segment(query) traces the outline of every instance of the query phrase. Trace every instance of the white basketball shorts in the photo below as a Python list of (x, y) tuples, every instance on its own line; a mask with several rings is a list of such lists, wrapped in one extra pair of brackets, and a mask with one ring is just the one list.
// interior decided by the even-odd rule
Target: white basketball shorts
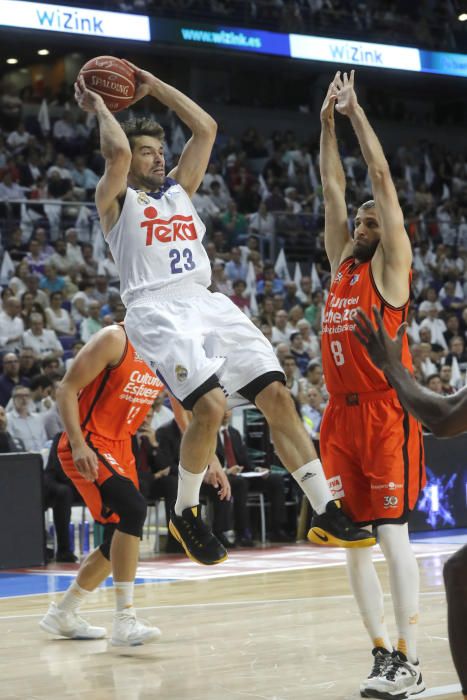
[(212, 293), (200, 285), (193, 285), (188, 288), (173, 290), (146, 296), (134, 302), (128, 307), (125, 319), (125, 329), (137, 352), (153, 371), (157, 373), (176, 398), (181, 402), (215, 374), (226, 394), (231, 395), (265, 373), (274, 371), (284, 374), (270, 343), (260, 331), (228, 297), (220, 293)]

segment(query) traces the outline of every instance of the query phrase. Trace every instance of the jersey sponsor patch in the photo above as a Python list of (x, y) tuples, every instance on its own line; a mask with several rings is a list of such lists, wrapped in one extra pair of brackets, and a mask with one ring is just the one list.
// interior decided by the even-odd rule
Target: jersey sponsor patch
[(158, 211), (154, 206), (149, 206), (144, 210), (144, 214), (147, 218), (140, 223), (140, 227), (146, 230), (146, 246), (151, 246), (155, 240), (162, 243), (168, 243), (180, 240), (193, 240), (197, 239), (197, 233), (192, 214), (187, 216), (180, 214), (176, 214), (166, 220), (158, 217)]
[(151, 202), (150, 198), (146, 192), (142, 191), (138, 191), (137, 198), (137, 203), (143, 206), (148, 206)]

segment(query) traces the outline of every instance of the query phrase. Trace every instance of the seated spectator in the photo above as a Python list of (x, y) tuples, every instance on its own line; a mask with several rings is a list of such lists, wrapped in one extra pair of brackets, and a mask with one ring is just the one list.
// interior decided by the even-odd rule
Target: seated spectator
[[(47, 377), (52, 383), (57, 379), (61, 378), (63, 374), (63, 365), (61, 365), (58, 359), (53, 357), (46, 357), (42, 362), (42, 366), (43, 376)], [(46, 408), (51, 408), (51, 401)]]
[(232, 286), (232, 282), (226, 278), (225, 273), (225, 266), (224, 262), (218, 262), (214, 264), (212, 270), (212, 282), (213, 290), (220, 293), (230, 296), (233, 290)]
[[(93, 246), (89, 243), (83, 243), (81, 249), (84, 262), (84, 266), (82, 270), (83, 275), (90, 277), (96, 277), (98, 274), (98, 262), (94, 259)], [(103, 274), (108, 280), (108, 275), (104, 273), (100, 273)]]
[(457, 360), (458, 365), (461, 372), (465, 372), (467, 369), (467, 352), (465, 348), (465, 343), (464, 339), (460, 336), (453, 336), (449, 343), (449, 352), (446, 356), (445, 360), (445, 364), (449, 364), (452, 365), (454, 359)]
[[(420, 337), (422, 341), (422, 328), (429, 328), (431, 332), (431, 343), (434, 345), (439, 345), (443, 350), (447, 350), (447, 346), (444, 333), (447, 329), (443, 320), (439, 316), (439, 310), (436, 302), (424, 302), (426, 305), (425, 307), (427, 315), (420, 325)], [(428, 303), (431, 305), (428, 307)]]
[(18, 385), (28, 387), (30, 383), (28, 378), (22, 373), (18, 356), (12, 352), (6, 352), (2, 358), (2, 374), (0, 374), (0, 406), (6, 407), (11, 397), (14, 388)]
[(226, 234), (230, 245), (237, 245), (241, 236), (247, 237), (248, 229), (247, 221), (245, 215), (239, 212), (237, 204), (232, 198), (229, 203), (226, 211), (221, 218), (222, 227)]
[(61, 291), (55, 291), (50, 296), (50, 306), (45, 310), (47, 321), (47, 327), (55, 332), (59, 336), (76, 336), (76, 326), (70, 314), (66, 309), (62, 307), (63, 301), (63, 295)]
[(418, 310), (418, 316), (421, 321), (429, 315), (427, 314), (435, 308), (440, 312), (443, 311), (443, 307), (441, 303), (438, 298), (438, 293), (434, 287), (428, 287), (425, 293), (425, 300), (420, 303)]
[(82, 191), (86, 199), (92, 199), (99, 179), (98, 175), (86, 165), (85, 157), (77, 155), (74, 161), (74, 165), (71, 170), (71, 175), (75, 191), (77, 187)]
[(267, 281), (272, 281), (272, 294), (278, 294), (283, 295), (284, 291), (284, 284), (282, 280), (278, 277), (276, 275), (273, 265), (268, 264), (264, 266), (263, 273), (263, 279), (257, 282), (257, 294), (265, 294), (265, 285)]
[(235, 304), (237, 306), (248, 315), (250, 314), (250, 304), (249, 299), (245, 297), (246, 287), (246, 282), (242, 279), (237, 279), (232, 284), (233, 288), (233, 292), (230, 296), (230, 298)]
[(32, 313), (30, 318), (31, 328), (26, 331), (23, 335), (23, 345), (34, 350), (38, 357), (42, 359), (49, 356), (60, 358), (63, 356), (64, 350), (53, 330), (44, 329), (44, 322), (42, 316), (38, 313)]
[(320, 359), (314, 359), (309, 363), (305, 377), (307, 390), (314, 386), (320, 392), (325, 402), (328, 400), (329, 396), (324, 381), (324, 375)]
[(3, 302), (3, 309), (0, 313), (0, 346), (4, 352), (15, 352), (19, 351), (24, 330), (24, 324), (21, 315), (21, 304), (18, 298), (11, 296)]
[(464, 301), (463, 297), (456, 295), (456, 284), (452, 281), (448, 280), (444, 285), (441, 291), (439, 296), (443, 309), (447, 312), (460, 312), (464, 307)]
[(20, 374), (28, 380), (41, 373), (41, 362), (32, 348), (24, 347), (20, 350), (19, 357), (19, 362)]
[(166, 553), (173, 553), (183, 552), (181, 545), (175, 540), (168, 527), (171, 511), (174, 507), (177, 495), (178, 473), (178, 466), (174, 464), (170, 454), (161, 447), (151, 424), (153, 416), (151, 409), (138, 431), (133, 442), (135, 452), (137, 460), (137, 467), (141, 491), (148, 500), (155, 500), (164, 499), (167, 528), (167, 533)]
[(417, 316), (416, 309), (412, 306), (410, 306), (408, 311), (407, 318), (407, 334), (409, 339), (409, 343), (420, 343), (420, 335), (419, 331), (420, 327), (417, 321)]
[(93, 298), (98, 301), (101, 307), (107, 304), (109, 299), (109, 284), (107, 276), (103, 275), (97, 275), (95, 279), (95, 287), (92, 293)]
[(288, 343), (290, 336), (290, 329), (288, 323), (288, 314), (286, 310), (281, 310), (276, 312), (274, 320), (274, 325), (272, 331), (272, 344), (276, 345), (283, 342)]
[(290, 353), (294, 358), (301, 374), (305, 375), (309, 363), (311, 359), (311, 357), (305, 348), (303, 338), (300, 332), (297, 330), (290, 335)]
[(0, 453), (25, 452), (25, 447), (21, 439), (12, 436), (8, 430), (8, 423), (7, 414), (4, 407), (0, 405)]
[(92, 278), (84, 278), (79, 284), (79, 291), (74, 294), (71, 299), (71, 314), (73, 319), (76, 323), (80, 322), (87, 317), (89, 304), (94, 300), (93, 295), (95, 288), (95, 280)]
[(461, 325), (458, 315), (455, 313), (450, 313), (447, 317), (445, 322), (447, 329), (443, 334), (446, 342), (448, 345), (453, 336), (461, 335), (460, 331)]
[(305, 309), (305, 317), (309, 322), (314, 331), (318, 333), (320, 331), (325, 304), (323, 290), (317, 290), (312, 293), (312, 304)]
[[(31, 397), (31, 411), (34, 413), (44, 413), (52, 407), (52, 401), (50, 400), (50, 396), (53, 382), (50, 377), (43, 374), (39, 374), (31, 378), (29, 386)], [(9, 410), (14, 406), (8, 406), (7, 409)]]
[(38, 242), (40, 248), (40, 252), (48, 259), (54, 252), (53, 246), (49, 244), (47, 230), (42, 226), (40, 226), (35, 229), (33, 236), (34, 240)]
[(311, 386), (306, 393), (306, 402), (301, 405), (301, 415), (306, 430), (312, 440), (318, 440), (319, 438), (320, 425), (322, 420), (323, 412), (323, 398), (321, 392), (315, 386)]
[(24, 188), (15, 182), (13, 180), (10, 172), (6, 171), (0, 179), (0, 202), (6, 202), (5, 208), (3, 208), (3, 213), (5, 214), (10, 211), (14, 211), (19, 212), (18, 206), (14, 207), (8, 204), (9, 200), (24, 199)]
[(303, 276), (300, 281), (299, 289), (298, 287), (296, 294), (299, 300), (299, 302), (305, 308), (311, 304), (311, 298), (312, 290), (311, 277), (307, 276)]
[(71, 366), (76, 356), (81, 349), (84, 345), (84, 343), (80, 340), (76, 340), (73, 344), (71, 349), (72, 353), (72, 356), (66, 359), (65, 362), (65, 370), (68, 371), (68, 370)]
[(220, 213), (226, 212), (231, 197), (229, 192), (222, 189), (220, 181), (214, 178), (211, 183), (209, 188), (206, 190), (209, 194), (209, 197), (211, 201)]
[(258, 211), (248, 216), (249, 223), (248, 228), (248, 233), (257, 235), (270, 243), (272, 242), (275, 231), (275, 219), (273, 214), (268, 209), (265, 202), (261, 202), (258, 207)]
[(37, 303), (44, 309), (49, 305), (48, 296), (43, 290), (39, 289), (40, 277), (36, 274), (29, 274), (26, 279), (26, 291), (31, 293), (33, 297), (32, 303)]
[(456, 390), (452, 382), (452, 365), (444, 364), (440, 368), (439, 374), (441, 382), (441, 386), (442, 394), (446, 396), (453, 394), (457, 391)]
[(299, 399), (301, 391), (299, 382), (297, 377), (297, 373), (299, 373), (296, 360), (294, 356), (290, 354), (285, 356), (282, 365), (286, 379), (285, 384), (294, 398)]
[(25, 261), (26, 261), (32, 274), (41, 275), (44, 273), (44, 267), (48, 259), (47, 255), (43, 251), (39, 242), (34, 238), (32, 238), (28, 246), (29, 250), (25, 257)]
[(31, 134), (27, 132), (27, 131), (23, 122), (20, 122), (14, 130), (10, 132), (6, 140), (8, 146), (10, 151), (14, 156), (24, 151), (28, 146), (31, 140)]
[(320, 354), (320, 345), (319, 340), (316, 334), (312, 331), (310, 322), (303, 318), (297, 321), (296, 327), (302, 336), (305, 350), (309, 355), (311, 359), (318, 357)]
[(44, 265), (43, 276), (38, 286), (50, 296), (54, 292), (63, 292), (66, 285), (64, 277), (57, 275), (57, 270), (53, 264), (49, 262)]
[[(23, 233), (20, 227), (18, 226), (10, 233), (6, 247), (12, 261), (16, 264), (23, 265), (23, 269), (26, 269), (29, 273), (29, 266), (25, 263), (22, 262), (27, 252), (27, 246), (23, 241)], [(19, 268), (17, 265), (16, 270), (16, 275), (19, 276), (18, 270)], [(17, 293), (16, 289), (13, 290)]]
[(78, 240), (78, 232), (76, 228), (72, 227), (73, 228), (69, 228), (65, 231), (66, 249), (66, 253), (67, 257), (71, 264), (78, 268), (84, 268), (84, 261), (82, 253), (81, 246)]
[(110, 249), (107, 246), (105, 252), (106, 256), (104, 260), (100, 261), (99, 260), (97, 274), (100, 275), (105, 275), (109, 281), (109, 285), (119, 287), (119, 275), (117, 267), (115, 263)]
[(292, 542), (295, 538), (286, 533), (284, 527), (286, 519), (284, 479), (282, 475), (273, 473), (268, 469), (264, 472), (261, 468), (261, 476), (250, 478), (241, 477), (243, 471), (249, 472), (254, 471), (249, 459), (248, 452), (239, 431), (230, 425), (231, 411), (226, 411), (217, 440), (216, 455), (227, 473), (232, 490), (234, 518), (234, 527), (236, 534), (236, 543), (241, 546), (252, 547), (253, 543), (249, 514), (247, 503), (249, 493), (264, 493), (271, 504), (269, 511), (268, 535), (271, 542)]
[[(297, 306), (301, 309), (300, 305), (300, 301), (297, 295), (297, 286), (294, 281), (284, 282), (285, 295), (284, 298), (283, 306), (286, 311), (290, 312), (292, 308)], [(303, 316), (303, 310), (302, 312), (302, 318)]]
[(239, 247), (233, 247), (230, 252), (230, 260), (226, 263), (225, 268), (225, 273), (227, 278), (233, 282), (240, 279), (246, 280), (248, 269), (247, 264), (242, 262), (241, 257), (241, 252)]
[(57, 455), (57, 445), (62, 433), (58, 433), (53, 439), (44, 473), (44, 510), (52, 507), (54, 525), (57, 543), (57, 549), (55, 556), (56, 562), (73, 563), (78, 560), (70, 549), (69, 530), (73, 503), (82, 502), (81, 497), (71, 481), (64, 473)]
[(44, 448), (47, 441), (47, 437), (41, 415), (33, 412), (31, 397), (31, 393), (29, 387), (18, 385), (14, 387), (12, 394), (13, 404), (13, 410), (9, 412), (8, 417), (9, 431), (12, 436), (22, 440), (27, 451), (39, 452)]
[(30, 318), (31, 314), (35, 312), (40, 313), (44, 320), (44, 325), (47, 325), (47, 318), (45, 314), (44, 308), (38, 302), (34, 301), (34, 297), (32, 293), (27, 290), (21, 297), (21, 317), (23, 321), (25, 330), (30, 328)]
[(49, 263), (54, 265), (58, 274), (64, 276), (68, 275), (74, 266), (74, 262), (71, 257), (68, 257), (66, 241), (62, 238), (58, 238), (54, 243), (55, 251), (50, 258)]
[(99, 302), (95, 300), (91, 300), (88, 305), (88, 315), (82, 322), (80, 328), (80, 337), (85, 344), (98, 330), (100, 330), (103, 326), (100, 316), (101, 307)]
[(441, 379), (439, 373), (434, 373), (426, 378), (425, 384), (428, 389), (438, 394), (442, 394), (442, 384)]
[(206, 227), (208, 233), (211, 233), (218, 219), (220, 212), (219, 208), (214, 203), (202, 184), (201, 184), (196, 192), (192, 197), (193, 205)]

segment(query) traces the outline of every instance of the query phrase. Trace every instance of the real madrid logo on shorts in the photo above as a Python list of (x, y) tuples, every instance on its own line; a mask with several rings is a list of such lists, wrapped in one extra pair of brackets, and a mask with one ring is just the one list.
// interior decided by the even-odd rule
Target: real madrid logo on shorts
[(138, 191), (137, 198), (137, 203), (141, 205), (146, 206), (151, 203), (151, 201), (147, 193), (143, 191)]
[(184, 367), (181, 365), (176, 365), (175, 369), (175, 373), (177, 377), (178, 381), (182, 382), (185, 381), (188, 375), (188, 370)]

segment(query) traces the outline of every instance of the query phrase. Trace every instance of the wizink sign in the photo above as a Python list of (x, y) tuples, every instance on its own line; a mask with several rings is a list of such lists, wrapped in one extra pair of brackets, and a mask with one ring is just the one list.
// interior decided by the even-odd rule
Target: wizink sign
[(140, 41), (151, 41), (149, 20), (147, 16), (115, 12), (111, 12), (38, 2), (28, 2), (20, 0), (0, 0), (0, 26), (8, 26), (26, 29), (50, 31), (101, 37), (126, 39)]

